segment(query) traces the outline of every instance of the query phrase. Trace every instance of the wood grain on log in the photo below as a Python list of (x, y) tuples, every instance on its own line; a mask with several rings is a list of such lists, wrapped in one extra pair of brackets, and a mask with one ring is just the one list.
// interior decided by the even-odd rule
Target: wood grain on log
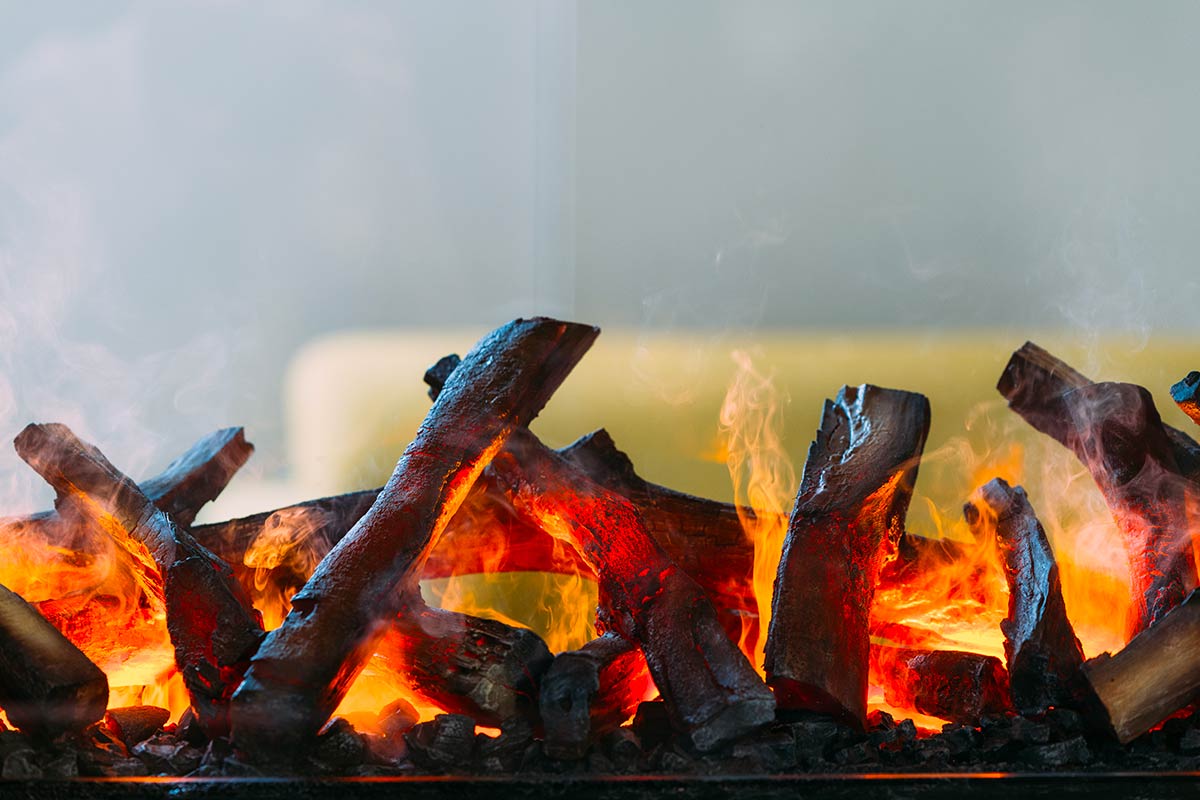
[(1014, 707), (1024, 715), (1039, 714), (1049, 708), (1078, 705), (1080, 670), (1084, 659), (1082, 649), (1068, 617), (1061, 589), (1058, 567), (1046, 535), (1021, 487), (1012, 488), (1003, 479), (995, 479), (979, 489), (976, 498), (964, 507), (965, 516), (974, 529), (993, 527), (1004, 562), (1009, 592), (1008, 615), (1000, 624), (1005, 637), (1005, 656)]
[(235, 746), (252, 755), (290, 755), (317, 734), (404, 603), (404, 593), (417, 577), (421, 564), (479, 475), (513, 430), (528, 424), (596, 338), (596, 328), (539, 318), (513, 321), (483, 338), (453, 373), (373, 506), (322, 560), (305, 586), (292, 599), (292, 609), (280, 626), (266, 637), (234, 698), (232, 717)]
[(897, 546), (930, 422), (929, 402), (920, 394), (866, 386), (843, 388), (834, 402), (826, 401), (821, 426), (810, 450), (785, 542), (776, 580), (766, 651), (766, 673), (781, 708), (830, 713), (860, 727), (865, 725), (869, 666), (869, 614), (884, 552)]

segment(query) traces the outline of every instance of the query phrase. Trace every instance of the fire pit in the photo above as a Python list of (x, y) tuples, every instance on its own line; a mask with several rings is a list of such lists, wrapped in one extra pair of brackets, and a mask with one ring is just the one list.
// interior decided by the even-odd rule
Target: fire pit
[[(687, 787), (704, 796), (809, 791), (828, 796), (898, 793), (1144, 791), (1166, 796), (1189, 788), (1200, 765), (1200, 719), (1189, 712), (1200, 688), (1200, 608), (1191, 533), (1200, 487), (1200, 444), (1163, 422), (1147, 390), (1131, 384), (1093, 382), (1033, 343), (1014, 353), (997, 386), (1013, 412), (1071, 453), (1090, 474), (1117, 523), (1129, 562), (1128, 618), (1078, 620), (1067, 599), (1082, 581), (1073, 560), (1058, 559), (1031, 499), (1002, 466), (977, 476), (956, 537), (924, 538), (907, 531), (906, 519), (932, 418), (923, 395), (871, 385), (844, 388), (826, 404), (791, 510), (702, 499), (648, 482), (604, 429), (554, 451), (525, 427), (589, 348), (598, 329), (541, 318), (515, 321), (491, 333), (466, 355), (441, 358), (424, 376), (434, 404), (387, 485), (216, 523), (194, 524), (198, 509), (216, 497), (253, 452), (240, 429), (220, 430), (196, 444), (158, 476), (137, 484), (62, 424), (30, 424), (16, 439), (17, 453), (57, 491), (54, 511), (0, 521), (0, 533), (15, 564), (0, 598), (0, 703), (7, 725), (0, 733), (2, 776), (40, 793), (72, 779), (72, 796), (381, 793), (397, 780), (414, 794), (513, 792), (622, 798)], [(568, 647), (488, 608), (444, 609), (422, 596), (418, 582), (465, 572), (544, 576), (562, 598), (597, 606), (583, 641)], [(1195, 419), (1200, 374), (1173, 386), (1172, 397)], [(377, 701), (370, 711), (341, 712), (348, 694), (366, 691)], [(1115, 651), (1091, 658), (1097, 635)]]

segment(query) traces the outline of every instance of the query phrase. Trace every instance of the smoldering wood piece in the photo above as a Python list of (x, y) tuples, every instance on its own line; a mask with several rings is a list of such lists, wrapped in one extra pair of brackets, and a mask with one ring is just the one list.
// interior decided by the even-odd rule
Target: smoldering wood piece
[(1192, 371), (1185, 378), (1172, 386), (1171, 391), (1172, 398), (1180, 408), (1196, 423), (1200, 425), (1200, 371)]
[(1004, 562), (1009, 592), (1008, 615), (999, 625), (1005, 637), (1005, 654), (1013, 704), (1017, 710), (1026, 715), (1041, 713), (1049, 708), (1079, 706), (1080, 672), (1084, 659), (1082, 648), (1067, 615), (1056, 561), (1045, 532), (1021, 487), (1012, 487), (1001, 479), (995, 479), (979, 489), (975, 498), (964, 507), (965, 516), (974, 529), (993, 526)]
[(1200, 591), (1193, 591), (1186, 599), (1149, 628), (1139, 634), (1115, 655), (1103, 654), (1085, 662), (1083, 672), (1101, 707), (1096, 713), (1124, 745), (1162, 722), (1177, 711), (1200, 699)]
[(616, 632), (640, 645), (655, 683), (667, 703), (676, 729), (684, 733), (698, 750), (708, 751), (770, 722), (774, 716), (775, 698), (721, 627), (713, 606), (697, 583), (675, 564), (649, 534), (635, 503), (599, 485), (568, 460), (545, 447), (527, 430), (514, 431), (506, 448), (494, 459), (491, 469), (507, 488), (517, 511), (562, 540), (572, 542), (597, 575), (606, 612)]
[[(203, 506), (218, 496), (238, 469), (247, 461), (254, 448), (244, 437), (244, 429), (237, 427), (219, 430), (201, 439), (174, 461), (160, 474), (141, 483), (140, 489), (156, 506), (165, 511), (179, 524), (189, 525)], [(26, 516), (0, 519), (0, 540), (13, 540), (22, 535), (34, 535), (46, 542), (70, 542), (78, 520), (70, 498), (60, 498), (58, 509)]]
[(224, 562), (199, 545), (185, 528), (178, 527), (167, 514), (155, 507), (135, 483), (116, 469), (96, 448), (78, 439), (65, 425), (28, 425), (14, 440), (18, 454), (63, 497), (71, 497), (73, 505), (149, 571), (161, 576), (169, 633), (175, 652), (175, 659), (200, 722), (211, 735), (219, 735), (228, 729), (228, 701), (262, 635), (261, 621)]
[(452, 374), (375, 503), (318, 565), (312, 577), (292, 599), (292, 609), (279, 628), (267, 635), (235, 696), (232, 711), (234, 745), (252, 757), (290, 757), (310, 741), (331, 714), (379, 640), (403, 606), (403, 590), (417, 578), (417, 570), (482, 471), (513, 430), (526, 425), (538, 412), (599, 334), (593, 327), (540, 318), (510, 322), (482, 339)]
[[(1069, 391), (1092, 384), (1090, 379), (1034, 343), (1028, 342), (1015, 351), (1002, 374), (997, 387), (1000, 393), (1009, 402), (1009, 406), (1038, 431), (1066, 445), (1072, 429), (1068, 407), (1063, 398)], [(1196, 482), (1200, 482), (1200, 445), (1186, 433), (1171, 426), (1162, 425), (1181, 474)]]
[(375, 654), (402, 676), (412, 691), (448, 712), (467, 715), (484, 725), (497, 726), (516, 717), (537, 718), (538, 687), (553, 658), (544, 641), (535, 632), (496, 621), (431, 607), (417, 599), (410, 599), (378, 644)]
[(1135, 605), (1129, 636), (1148, 627), (1178, 603), (1196, 584), (1196, 572), (1190, 540), (1189, 505), (1195, 502), (1200, 486), (1188, 478), (1177, 457), (1182, 452), (1164, 425), (1149, 393), (1143, 387), (1121, 383), (1093, 383), (1036, 346), (1027, 343), (1012, 356), (997, 387), (1011, 407), (1036, 429), (1067, 446), (1091, 473), (1120, 529), (1129, 558)]
[(835, 401), (826, 401), (821, 426), (811, 446), (783, 548), (773, 595), (773, 612), (766, 645), (766, 673), (781, 708), (829, 713), (860, 727), (865, 726), (869, 665), (869, 615), (885, 549), (894, 549), (901, 533), (931, 419), (928, 400), (919, 394), (864, 385), (842, 388)]
[(21, 597), (0, 585), (0, 705), (11, 723), (23, 731), (50, 737), (69, 731), (81, 730), (102, 717), (107, 704), (109, 688), (105, 674)]
[(902, 708), (913, 708), (924, 714), (964, 724), (977, 725), (983, 717), (1000, 714), (1010, 710), (1008, 676), (1002, 662), (997, 657), (952, 650), (925, 650), (876, 646), (871, 651), (872, 671), (882, 686), (887, 703)]
[(591, 745), (629, 719), (644, 697), (646, 661), (638, 646), (616, 633), (610, 632), (593, 639), (578, 650), (558, 654), (543, 678), (539, 696), (540, 713), (544, 731), (543, 750), (551, 758), (570, 760), (583, 758)]

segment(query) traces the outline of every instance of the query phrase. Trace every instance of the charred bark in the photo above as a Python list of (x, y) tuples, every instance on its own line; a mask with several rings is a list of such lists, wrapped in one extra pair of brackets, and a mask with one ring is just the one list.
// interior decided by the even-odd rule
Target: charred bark
[(28, 425), (14, 441), (19, 455), (53, 487), (60, 498), (66, 498), (99, 529), (109, 533), (119, 546), (143, 566), (148, 579), (158, 577), (165, 602), (168, 631), (175, 650), (175, 657), (197, 716), (210, 735), (219, 735), (227, 729), (228, 700), (262, 635), (261, 622), (233, 578), (228, 566), (198, 544), (185, 529), (177, 526), (168, 515), (156, 508), (136, 484), (116, 469), (97, 449), (81, 441), (65, 425)]
[(1138, 635), (1115, 655), (1105, 653), (1084, 663), (1083, 673), (1098, 699), (1102, 721), (1122, 743), (1127, 743), (1154, 727), (1179, 710), (1200, 699), (1200, 591), (1195, 591), (1155, 624)]
[(496, 621), (430, 607), (418, 599), (412, 599), (380, 641), (375, 653), (402, 676), (411, 690), (449, 713), (464, 714), (484, 725), (497, 726), (517, 716), (536, 721), (538, 687), (553, 658), (543, 640), (535, 632)]
[(279, 628), (269, 634), (255, 656), (233, 703), (233, 738), (237, 747), (253, 755), (295, 754), (297, 746), (310, 741), (335, 708), (379, 640), (403, 606), (405, 590), (417, 576), (420, 565), (486, 465), (513, 430), (526, 424), (535, 416), (599, 333), (595, 328), (543, 319), (513, 321), (485, 337), (456, 369), (372, 507), (318, 565), (312, 577), (292, 599), (292, 609)]
[(1200, 425), (1200, 371), (1192, 371), (1185, 378), (1171, 387), (1171, 394), (1174, 401), (1193, 421)]
[(11, 723), (26, 732), (51, 737), (69, 731), (81, 730), (103, 716), (108, 701), (108, 684), (104, 673), (22, 598), (0, 585), (0, 705)]
[(930, 422), (929, 402), (922, 395), (865, 385), (857, 388), (844, 387), (834, 402), (826, 402), (821, 426), (810, 451), (786, 538), (774, 589), (772, 617), (766, 647), (766, 673), (781, 708), (829, 713), (860, 727), (865, 725), (869, 664), (869, 615), (884, 552), (895, 547), (900, 536)]
[(871, 656), (874, 671), (882, 683), (887, 702), (898, 707), (913, 708), (924, 714), (968, 725), (977, 725), (984, 716), (1002, 714), (1010, 709), (1008, 678), (1004, 666), (998, 658), (967, 652), (948, 650), (921, 650), (878, 646), (872, 648)]
[(686, 734), (697, 749), (705, 752), (772, 721), (774, 714), (774, 697), (719, 625), (714, 608), (698, 584), (676, 565), (648, 533), (637, 506), (626, 498), (599, 485), (569, 461), (543, 446), (529, 431), (516, 431), (490, 468), (508, 489), (516, 511), (557, 537), (572, 542), (599, 578), (602, 601), (617, 633), (640, 644), (653, 679), (668, 706), (676, 729)]
[(1088, 469), (1104, 497), (1120, 529), (1129, 555), (1135, 602), (1130, 637), (1149, 626), (1178, 603), (1196, 583), (1196, 571), (1191, 549), (1188, 513), (1200, 488), (1187, 477), (1189, 471), (1179, 459), (1192, 457), (1182, 440), (1195, 444), (1185, 435), (1164, 425), (1149, 393), (1143, 387), (1119, 383), (1093, 383), (1033, 344), (1027, 343), (1012, 357), (997, 387), (1011, 407), (1035, 428), (1067, 446)]
[(637, 645), (611, 632), (602, 635), (577, 650), (558, 654), (542, 680), (539, 698), (540, 713), (544, 731), (543, 751), (552, 758), (570, 760), (583, 758), (592, 744), (630, 718), (644, 697), (647, 681), (645, 658)]
[(1021, 487), (1012, 488), (1000, 478), (980, 488), (977, 499), (965, 506), (964, 513), (972, 527), (994, 526), (1004, 563), (1009, 592), (1008, 616), (1000, 624), (1005, 637), (1005, 654), (1013, 704), (1023, 715), (1039, 714), (1051, 707), (1079, 706), (1080, 670), (1084, 660), (1083, 652), (1066, 612), (1057, 565), (1047, 537)]

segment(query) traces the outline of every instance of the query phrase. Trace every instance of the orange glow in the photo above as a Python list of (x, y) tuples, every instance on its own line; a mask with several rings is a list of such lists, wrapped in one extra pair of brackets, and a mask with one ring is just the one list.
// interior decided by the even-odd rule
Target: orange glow
[(732, 354), (737, 370), (720, 411), (721, 454), (730, 472), (739, 519), (754, 550), (752, 582), (758, 618), (746, 616), (739, 645), (760, 675), (764, 675), (764, 653), (771, 612), (772, 593), (782, 547), (787, 531), (788, 514), (797, 486), (795, 472), (782, 443), (782, 408), (784, 400), (770, 376), (756, 370), (749, 354), (737, 350)]

